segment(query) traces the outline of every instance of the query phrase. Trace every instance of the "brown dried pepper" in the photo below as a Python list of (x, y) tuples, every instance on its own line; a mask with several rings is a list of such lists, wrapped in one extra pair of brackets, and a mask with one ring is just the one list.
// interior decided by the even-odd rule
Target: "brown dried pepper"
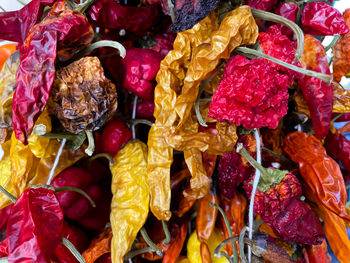
[(328, 209), (345, 220), (350, 222), (350, 217), (345, 210), (345, 205), (347, 201), (347, 195), (344, 180), (339, 166), (332, 158), (328, 156), (325, 149), (317, 138), (312, 135), (307, 135), (306, 133), (298, 131), (288, 134), (284, 140), (283, 148), (293, 161), (299, 164), (299, 169), (300, 173), (319, 201)]
[(86, 261), (86, 263), (93, 263), (99, 258), (103, 255), (110, 252), (111, 251), (111, 247), (112, 231), (111, 227), (107, 227), (102, 231), (104, 232), (100, 233), (98, 237), (92, 240), (88, 248), (84, 251), (82, 255)]

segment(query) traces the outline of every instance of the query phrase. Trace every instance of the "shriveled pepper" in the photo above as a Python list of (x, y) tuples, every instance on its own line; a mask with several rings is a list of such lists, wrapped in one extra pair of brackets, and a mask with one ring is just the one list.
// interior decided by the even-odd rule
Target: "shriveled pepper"
[(261, 10), (268, 11), (272, 10), (275, 5), (276, 5), (279, 0), (246, 0), (247, 4), (253, 8), (259, 9)]
[[(298, 11), (299, 13), (299, 8), (297, 4), (291, 3), (282, 3), (275, 11), (276, 14), (284, 17), (294, 22), (296, 22), (296, 18)], [(294, 34), (293, 31), (284, 25), (280, 24), (275, 25), (280, 29), (282, 33), (288, 37), (290, 39), (292, 39)]]
[(67, 9), (62, 1), (57, 1), (43, 21), (32, 28), (29, 33), (20, 49), (20, 65), (17, 71), (16, 82), (16, 87), (12, 107), (12, 120), (16, 138), (26, 144), (29, 136), (31, 134), (34, 123), (46, 105), (54, 78), (55, 73), (55, 69), (54, 65), (56, 57), (57, 46), (68, 43), (76, 50), (83, 48), (91, 42), (93, 37), (93, 32), (92, 28), (84, 16), (77, 12)]
[(331, 263), (332, 259), (328, 252), (327, 247), (327, 243), (325, 239), (320, 245), (314, 245), (307, 248), (307, 252), (309, 261), (311, 263), (318, 263), (316, 262), (323, 263)]
[(306, 133), (297, 131), (289, 134), (285, 137), (283, 144), (283, 148), (293, 161), (299, 164), (299, 170), (301, 175), (304, 179), (319, 202), (323, 204), (328, 209), (345, 220), (350, 222), (350, 217), (345, 210), (345, 205), (347, 201), (347, 194), (343, 177), (338, 164), (331, 158), (327, 154), (325, 149), (320, 141), (312, 135), (307, 135)]
[(112, 181), (112, 190), (113, 196), (111, 206), (111, 213), (110, 218), (113, 234), (111, 249), (113, 263), (122, 262), (125, 254), (130, 250), (131, 246), (139, 231), (147, 219), (149, 208), (149, 188), (147, 182), (147, 146), (140, 141), (131, 141), (124, 146), (117, 154), (114, 158), (115, 165), (111, 166), (111, 171), (113, 176)]
[[(305, 33), (310, 34), (322, 36), (332, 35), (337, 34), (344, 34), (349, 32), (349, 29), (346, 24), (341, 14), (338, 10), (331, 6), (323, 2), (309, 2), (304, 8), (301, 15), (302, 17), (301, 21)], [(306, 47), (309, 45), (305, 45)]]
[[(304, 75), (298, 80), (298, 84), (303, 94), (303, 96), (310, 111), (312, 121), (315, 135), (318, 139), (322, 139), (327, 135), (331, 119), (333, 104), (333, 87), (316, 78)], [(315, 38), (310, 35), (305, 35), (305, 45), (303, 54), (300, 60), (303, 68), (310, 69), (321, 73), (330, 74), (330, 71), (325, 50), (321, 43)]]
[[(349, 32), (341, 36), (337, 43), (333, 46), (332, 50), (333, 54), (333, 73), (334, 79), (336, 82), (340, 82), (342, 77), (349, 72), (350, 68), (350, 34)], [(350, 27), (350, 9), (347, 9), (343, 14), (344, 19), (346, 24), (349, 29)]]
[(90, 244), (88, 248), (84, 251), (82, 255), (86, 261), (86, 263), (93, 263), (99, 258), (103, 255), (109, 253), (111, 250), (112, 230), (110, 227), (106, 227), (99, 235), (99, 236), (93, 239)]

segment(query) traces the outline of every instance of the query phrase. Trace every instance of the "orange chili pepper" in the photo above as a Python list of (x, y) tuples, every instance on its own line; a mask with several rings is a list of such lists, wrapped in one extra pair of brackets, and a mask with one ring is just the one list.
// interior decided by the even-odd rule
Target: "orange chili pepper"
[(0, 47), (0, 71), (8, 57), (16, 51), (16, 44), (6, 44), (1, 46)]
[(188, 222), (186, 219), (185, 221), (181, 226), (174, 239), (170, 242), (170, 246), (168, 250), (165, 252), (164, 257), (162, 262), (165, 263), (174, 263), (179, 256), (183, 247), (186, 237), (188, 229)]
[(111, 250), (111, 241), (113, 234), (110, 226), (109, 228), (105, 228), (103, 232), (96, 238), (92, 240), (89, 247), (84, 251), (82, 255), (87, 263), (93, 263), (99, 258), (103, 255), (110, 252)]
[(331, 263), (332, 259), (328, 252), (326, 240), (324, 240), (322, 244), (318, 245), (313, 245), (308, 247), (307, 250), (308, 255), (309, 263)]
[(211, 263), (211, 256), (209, 248), (207, 244), (203, 242), (201, 242), (200, 248), (201, 260), (202, 258), (202, 263)]

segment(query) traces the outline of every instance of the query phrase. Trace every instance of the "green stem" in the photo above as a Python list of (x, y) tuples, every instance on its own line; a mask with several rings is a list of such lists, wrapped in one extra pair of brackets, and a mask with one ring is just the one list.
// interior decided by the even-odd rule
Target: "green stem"
[(133, 125), (143, 124), (147, 125), (151, 127), (153, 124), (152, 122), (144, 119), (132, 119), (134, 120), (130, 120), (130, 123)]
[(85, 153), (89, 155), (90, 156), (92, 155), (95, 150), (94, 138), (92, 132), (90, 131), (86, 131), (85, 130), (88, 141), (88, 146), (85, 150)]
[(164, 243), (167, 244), (169, 244), (171, 239), (171, 235), (167, 226), (167, 222), (165, 220), (161, 220), (162, 224), (163, 230), (165, 234), (166, 239)]
[(175, 21), (175, 15), (174, 6), (171, 0), (167, 0), (167, 2), (170, 14), (171, 19), (174, 24)]
[(300, 61), (299, 60), (302, 55), (304, 48), (304, 34), (300, 27), (295, 23), (288, 19), (281, 16), (277, 15), (276, 14), (252, 8), (251, 11), (254, 17), (256, 18), (265, 20), (273, 22), (280, 23), (288, 27), (295, 33), (297, 40), (297, 49), (296, 49), (294, 62)]
[(244, 226), (241, 231), (239, 237), (239, 244), (240, 258), (243, 263), (248, 263), (248, 262), (245, 255), (244, 248), (244, 241), (245, 233), (250, 230), (249, 229), (247, 226)]
[(17, 198), (15, 197), (4, 188), (0, 185), (0, 191), (8, 198), (14, 203), (17, 201)]
[[(215, 257), (219, 257), (219, 258), (223, 256), (230, 262), (232, 262), (232, 259), (224, 252), (219, 250), (223, 249), (222, 248), (230, 243), (232, 244), (238, 241), (238, 237), (229, 237), (221, 242), (215, 249), (214, 254)], [(238, 258), (237, 257), (237, 261), (233, 261), (235, 262), (233, 263), (238, 262)], [(235, 258), (233, 259), (236, 260)]]
[[(200, 86), (198, 93), (197, 100), (196, 98), (195, 105), (195, 111), (198, 121), (201, 126), (208, 127), (208, 126), (204, 120), (203, 119), (200, 112), (199, 105), (200, 101), (203, 101), (200, 97), (206, 86), (211, 80), (213, 78), (214, 74), (212, 74), (208, 79), (204, 80)], [(219, 68), (221, 65), (220, 63)], [(211, 101), (211, 100), (212, 99), (208, 100)]]
[(86, 198), (87, 198), (90, 203), (93, 206), (91, 207), (96, 207), (96, 205), (95, 203), (87, 193), (81, 189), (75, 187), (67, 186), (63, 186), (65, 187), (61, 187), (55, 188), (55, 193), (61, 192), (64, 191), (71, 191), (76, 192), (82, 195)]
[(330, 44), (325, 47), (325, 50), (326, 52), (330, 49), (337, 43), (341, 36), (342, 35), (337, 34), (335, 35), (334, 36)]
[(263, 146), (262, 145), (262, 150), (272, 155), (277, 158), (294, 166), (297, 164), (292, 161), (283, 156), (280, 155), (267, 148)]
[(144, 253), (151, 252), (156, 252), (151, 247), (147, 247), (147, 248), (138, 249), (138, 250), (131, 251), (124, 256), (124, 260), (127, 260), (137, 256)]
[(344, 114), (345, 113), (341, 113), (339, 114), (332, 119), (331, 122), (334, 122)]
[[(224, 219), (225, 225), (226, 227), (230, 238), (234, 236), (233, 235), (230, 225), (230, 224), (227, 217), (225, 213), (221, 207), (214, 203), (209, 203), (209, 206), (213, 206), (218, 209), (218, 210), (223, 217)], [(238, 262), (238, 257), (237, 250), (235, 242), (233, 242), (231, 243), (233, 252), (234, 259), (234, 263)]]
[(331, 75), (319, 73), (314, 71), (301, 68), (298, 67), (275, 58), (267, 55), (261, 52), (257, 51), (256, 50), (244, 47), (238, 47), (234, 50), (244, 55), (253, 55), (258, 57), (262, 57), (277, 64), (292, 70), (308, 76), (314, 77), (323, 81), (327, 83), (327, 84), (331, 84), (333, 79)]
[(157, 255), (162, 256), (163, 256), (163, 253), (162, 252), (153, 242), (148, 235), (144, 227), (142, 227), (140, 231), (141, 234), (143, 238), (148, 245), (150, 247), (155, 251)]
[(68, 249), (74, 256), (79, 263), (86, 263), (85, 259), (84, 258), (74, 246), (69, 240), (63, 237), (62, 239), (62, 243), (65, 247), (69, 248)]
[(3, 12), (7, 12), (1, 5), (0, 8)]
[(18, 0), (16, 1), (24, 6), (26, 5), (26, 3), (20, 0)]
[(39, 124), (34, 126), (33, 131), (34, 134), (41, 137), (53, 139), (63, 139), (72, 140), (76, 139), (77, 135), (73, 134), (63, 133), (47, 133), (46, 130), (46, 126), (42, 124)]
[(109, 166), (113, 166), (114, 165), (114, 161), (112, 157), (112, 156), (107, 153), (101, 153), (97, 154), (90, 158), (89, 161), (93, 161), (94, 160), (102, 157), (108, 159), (109, 163)]
[(75, 11), (82, 13), (84, 13), (89, 6), (95, 1), (93, 0), (88, 0), (82, 3), (78, 4), (74, 1), (76, 0), (69, 0), (71, 1), (67, 1), (66, 3), (69, 8)]

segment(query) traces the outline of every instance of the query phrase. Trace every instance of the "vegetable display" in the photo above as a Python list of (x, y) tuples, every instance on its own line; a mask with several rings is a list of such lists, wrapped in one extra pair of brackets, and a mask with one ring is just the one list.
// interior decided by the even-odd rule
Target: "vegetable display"
[[(297, 0), (85, 0), (33, 0), (15, 12), (0, 11), (0, 40), (13, 41), (0, 46), (0, 262), (79, 263), (137, 263), (152, 262), (175, 263), (241, 263), (259, 262), (306, 263), (349, 262), (350, 242), (347, 229), (350, 225), (350, 203), (347, 192), (350, 181), (350, 93), (347, 79), (350, 75), (349, 9), (342, 13), (333, 7), (333, 1)], [(325, 46), (325, 36), (332, 42)]]

